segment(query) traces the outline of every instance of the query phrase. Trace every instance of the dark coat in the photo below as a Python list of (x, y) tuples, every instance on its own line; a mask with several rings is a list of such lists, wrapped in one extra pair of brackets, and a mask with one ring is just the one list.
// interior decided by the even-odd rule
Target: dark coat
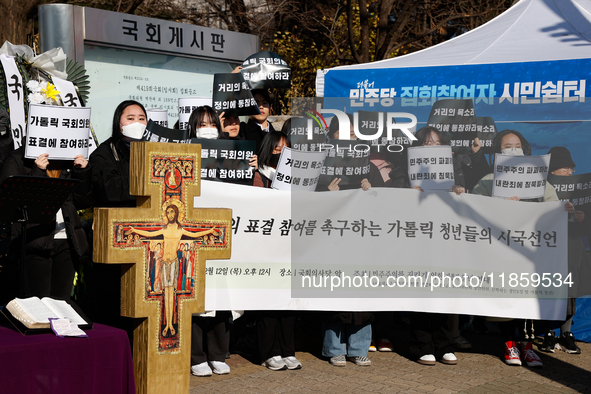
[[(262, 130), (260, 126), (253, 120), (249, 119), (247, 123), (241, 122), (240, 127), (240, 134), (243, 135), (245, 140), (251, 140), (256, 142), (256, 148), (255, 152), (258, 154), (261, 147), (262, 141), (265, 136), (267, 132)], [(275, 131), (275, 130), (269, 121), (269, 131)]]
[[(85, 234), (77, 210), (87, 208), (93, 205), (92, 185), (90, 164), (84, 169), (73, 167), (71, 161), (61, 172), (60, 178), (67, 179), (76, 179), (80, 181), (73, 192), (68, 198), (61, 208), (65, 223), (70, 248), (76, 255), (81, 256), (89, 249)], [(0, 174), (0, 182), (10, 175), (20, 175), (42, 177), (48, 177), (47, 172), (38, 168), (33, 159), (24, 159), (24, 147), (11, 153), (5, 161)], [(27, 226), (27, 241), (26, 248), (28, 252), (50, 250), (54, 247), (54, 238), (56, 223), (54, 219), (51, 223), (37, 224), (32, 223)], [(21, 229), (20, 224), (14, 224), (12, 231), (12, 240), (20, 237)], [(29, 218), (30, 222), (34, 222), (34, 218)], [(20, 246), (20, 241), (15, 244)]]
[(115, 139), (111, 137), (101, 144), (90, 156), (90, 162), (92, 165), (92, 179), (95, 196), (95, 207), (136, 207), (136, 197), (131, 195), (129, 187), (130, 181), (130, 148), (124, 139)]

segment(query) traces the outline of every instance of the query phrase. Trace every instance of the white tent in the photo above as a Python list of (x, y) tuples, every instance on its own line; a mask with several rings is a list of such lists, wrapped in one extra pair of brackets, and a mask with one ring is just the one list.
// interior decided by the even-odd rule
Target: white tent
[(577, 59), (591, 59), (591, 0), (521, 0), (505, 12), (487, 23), (467, 33), (433, 47), (403, 56), (370, 63), (338, 67), (317, 71), (316, 90), (318, 97), (324, 97), (326, 75), (344, 70), (358, 70), (427, 67), (525, 62)]

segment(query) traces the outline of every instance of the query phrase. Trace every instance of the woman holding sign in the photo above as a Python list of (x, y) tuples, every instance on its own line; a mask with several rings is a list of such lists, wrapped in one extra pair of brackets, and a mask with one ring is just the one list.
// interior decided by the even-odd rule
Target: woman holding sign
[[(95, 197), (95, 207), (136, 207), (136, 197), (130, 194), (130, 145), (132, 141), (141, 141), (145, 129), (147, 125), (147, 116), (144, 106), (139, 102), (132, 100), (125, 100), (116, 107), (112, 121), (112, 136), (102, 143), (91, 155), (93, 189)], [(131, 338), (133, 334), (133, 320), (120, 316), (120, 295), (121, 287), (120, 283), (121, 267), (107, 264), (93, 264), (92, 274), (88, 279), (93, 299), (100, 299), (100, 304), (96, 305), (93, 318), (95, 321), (125, 329)]]
[[(41, 298), (46, 296), (58, 299), (69, 300), (75, 274), (75, 266), (82, 255), (88, 251), (88, 244), (77, 210), (89, 207), (93, 204), (91, 174), (89, 163), (82, 155), (78, 155), (71, 161), (49, 159), (49, 155), (45, 153), (33, 160), (24, 158), (25, 149), (21, 147), (10, 154), (3, 164), (0, 176), (0, 182), (10, 175), (19, 175), (80, 180), (74, 191), (58, 211), (55, 220), (49, 223), (27, 225), (27, 237), (25, 261), (22, 262), (24, 281), (20, 296), (25, 297), (37, 296)], [(20, 224), (13, 224), (12, 250), (20, 255)], [(35, 224), (35, 218), (31, 217), (30, 221)]]
[(281, 153), (284, 147), (291, 147), (291, 143), (289, 137), (282, 132), (270, 131), (263, 139), (259, 155), (260, 162), (260, 166), (254, 176), (254, 186), (270, 188), (276, 173), (276, 168), (278, 164)]
[[(509, 365), (522, 365), (522, 358), (528, 367), (542, 367), (543, 363), (532, 347), (532, 341), (533, 333), (528, 332), (524, 341), (523, 334), (527, 322), (523, 319), (504, 319), (498, 323), (505, 343), (504, 362)], [(518, 132), (514, 130), (505, 130), (497, 134), (493, 142), (493, 154), (499, 154), (515, 156), (527, 156), (531, 155), (531, 146), (523, 136)], [(494, 174), (491, 173), (482, 178), (474, 188), (473, 193), (492, 197), (493, 193)], [(532, 201), (536, 202), (559, 201), (554, 187), (548, 182), (546, 182), (544, 196), (539, 198), (526, 200), (521, 199), (517, 196), (508, 197), (507, 200), (520, 201)], [(574, 213), (574, 207), (569, 201), (565, 205), (566, 212)]]
[[(241, 315), (242, 311), (208, 311), (192, 318), (191, 345), (191, 373), (196, 376), (204, 377), (209, 376), (213, 373), (221, 375), (230, 373), (230, 368), (225, 362), (226, 356), (229, 351), (230, 341), (230, 324)], [(222, 132), (221, 121), (213, 108), (207, 105), (196, 108), (191, 114), (188, 121), (188, 127), (191, 138), (206, 139), (228, 139), (227, 135)]]
[[(569, 290), (569, 297), (567, 302), (566, 321), (543, 321), (540, 325), (545, 331), (544, 342), (537, 347), (541, 351), (553, 353), (556, 348), (570, 354), (580, 354), (581, 350), (576, 344), (571, 328), (573, 317), (575, 313), (575, 298), (587, 294), (583, 286), (588, 286), (585, 281), (579, 280), (584, 277), (581, 271), (583, 267), (589, 265), (589, 258), (584, 246), (582, 238), (586, 233), (585, 213), (581, 210), (575, 210), (574, 215), (574, 220), (569, 222), (568, 227), (568, 270), (575, 282), (575, 287)], [(557, 145), (548, 151), (551, 156), (549, 170), (551, 175), (562, 177), (573, 176), (575, 164), (568, 149)], [(560, 328), (561, 335), (557, 337), (553, 328)]]
[[(294, 311), (258, 311), (256, 315), (256, 327), (259, 353), (262, 361), (262, 365), (271, 370), (276, 371), (288, 369), (293, 370), (302, 368), (302, 364), (295, 356), (295, 327), (297, 316)], [(269, 188), (275, 175), (280, 155), (284, 147), (291, 147), (290, 139), (286, 134), (272, 130), (263, 137), (259, 156), (260, 160), (260, 166), (254, 177), (254, 186)]]
[[(192, 112), (188, 122), (189, 129), (191, 138), (206, 139), (217, 139), (244, 140), (244, 136), (240, 134), (240, 122), (239, 118), (235, 116), (225, 117), (224, 111), (218, 116), (214, 109), (209, 106), (200, 106)], [(255, 171), (258, 168), (257, 155), (253, 155), (249, 161), (249, 166), (254, 168)]]
[[(458, 315), (449, 314), (415, 312), (410, 312), (410, 347), (411, 357), (415, 359), (418, 363), (425, 365), (435, 365), (437, 360), (444, 364), (453, 365), (457, 364), (457, 357), (455, 356), (454, 337), (454, 328), (457, 324)], [(442, 146), (442, 139), (437, 129), (429, 126), (419, 129), (416, 133), (417, 141), (414, 141), (412, 145), (422, 147), (437, 146)], [(465, 191), (462, 186), (454, 184), (452, 191), (460, 195)], [(458, 177), (454, 167), (454, 178), (457, 183)], [(414, 189), (424, 191), (420, 186), (414, 186)], [(458, 337), (461, 338), (458, 331)]]

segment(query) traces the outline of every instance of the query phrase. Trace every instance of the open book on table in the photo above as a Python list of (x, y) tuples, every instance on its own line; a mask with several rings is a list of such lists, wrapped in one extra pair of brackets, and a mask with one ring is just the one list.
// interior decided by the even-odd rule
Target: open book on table
[(66, 301), (53, 299), (48, 297), (40, 299), (37, 297), (31, 297), (22, 299), (16, 298), (6, 305), (6, 309), (11, 313), (13, 317), (29, 329), (39, 329), (50, 328), (49, 318), (68, 318), (73, 322), (83, 329), (92, 324), (84, 318), (69, 304)]

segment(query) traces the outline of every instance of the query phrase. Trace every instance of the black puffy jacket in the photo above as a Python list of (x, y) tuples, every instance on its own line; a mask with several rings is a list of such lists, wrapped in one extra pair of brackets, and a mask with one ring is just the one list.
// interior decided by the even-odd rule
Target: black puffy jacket
[[(61, 208), (65, 223), (66, 231), (71, 249), (80, 257), (89, 250), (85, 234), (77, 210), (88, 208), (93, 205), (92, 183), (90, 163), (85, 169), (73, 167), (73, 162), (64, 162), (64, 167), (61, 172), (60, 178), (67, 179), (76, 179), (80, 181), (76, 186), (74, 193), (69, 196)], [(16, 175), (47, 177), (47, 172), (37, 167), (34, 160), (24, 158), (24, 148), (19, 148), (11, 153), (5, 160), (0, 173), (0, 183), (9, 176)], [(56, 226), (55, 220), (45, 224), (34, 224), (34, 218), (28, 217), (31, 224), (27, 225), (27, 239), (26, 248), (28, 252), (51, 250), (54, 244), (54, 237)], [(20, 238), (21, 228), (20, 224), (13, 224), (12, 235), (13, 240)], [(15, 243), (20, 246), (20, 240)]]

